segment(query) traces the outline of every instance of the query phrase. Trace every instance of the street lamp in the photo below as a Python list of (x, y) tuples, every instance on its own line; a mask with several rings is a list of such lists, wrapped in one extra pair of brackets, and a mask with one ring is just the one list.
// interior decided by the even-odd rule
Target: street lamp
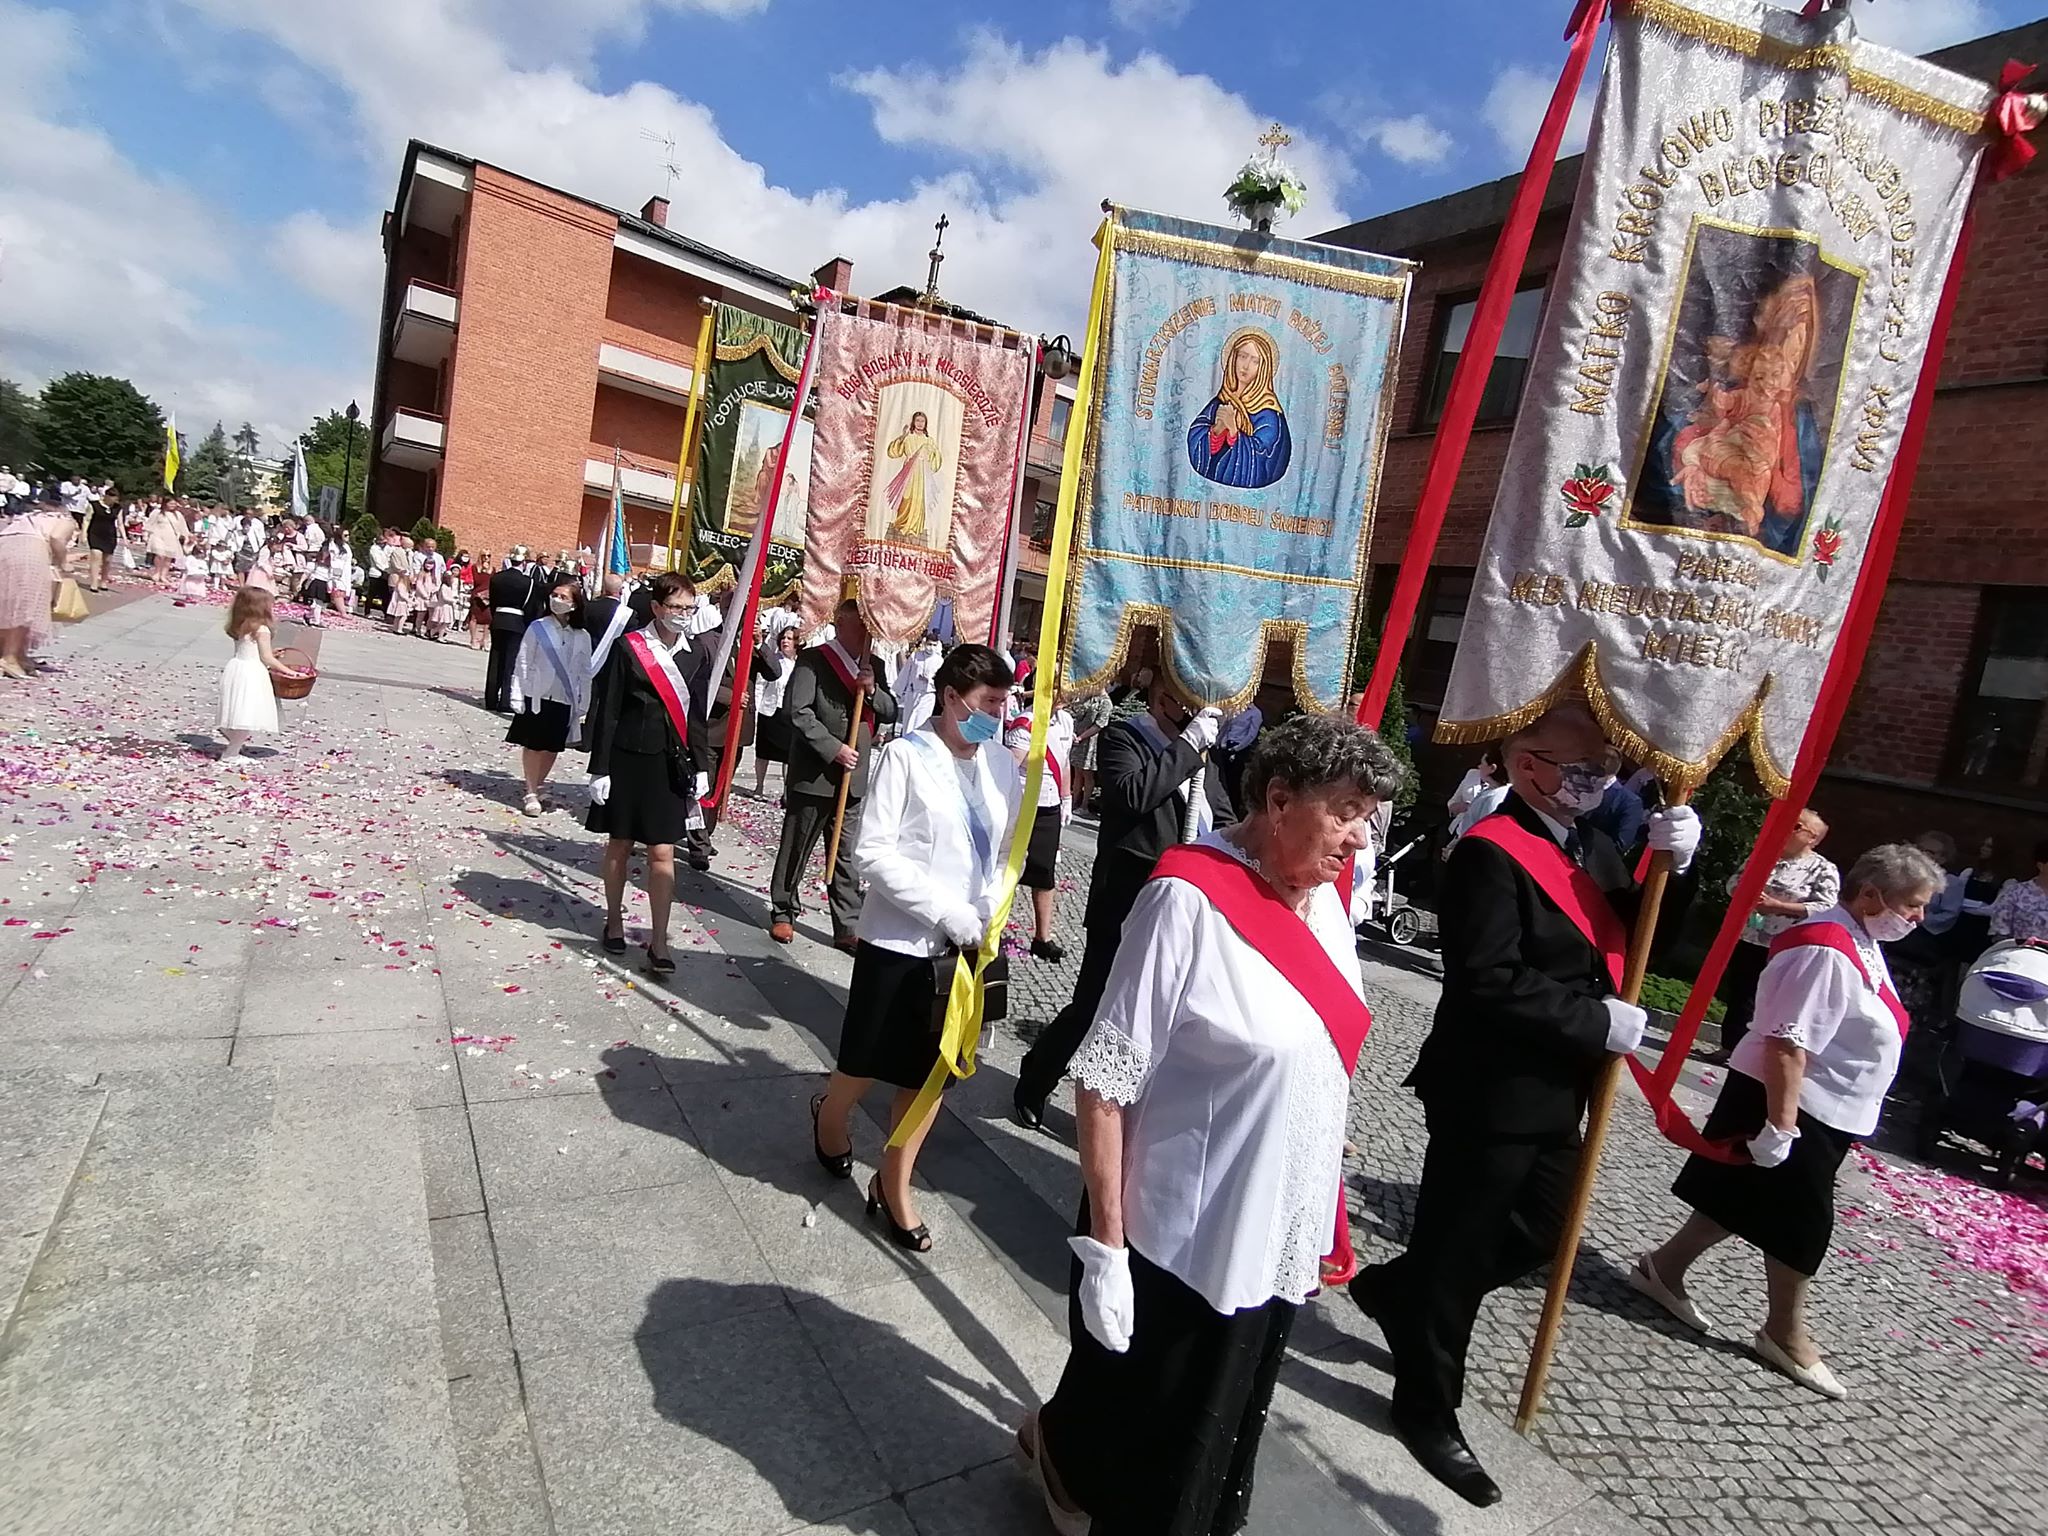
[(1071, 340), (1062, 333), (1046, 342), (1042, 348), (1040, 365), (1044, 376), (1057, 381), (1065, 378), (1073, 371), (1074, 363)]
[(348, 504), (350, 481), (352, 477), (352, 454), (354, 433), (360, 414), (357, 402), (352, 399), (344, 413), (346, 422), (344, 474), (340, 500), (341, 508), (340, 525), (345, 529), (348, 524), (349, 511)]

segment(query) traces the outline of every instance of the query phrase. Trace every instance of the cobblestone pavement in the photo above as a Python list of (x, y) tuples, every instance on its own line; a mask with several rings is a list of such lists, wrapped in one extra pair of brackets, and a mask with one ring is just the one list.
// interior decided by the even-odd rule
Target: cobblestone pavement
[[(1643, 1526), (1681, 1536), (1786, 1529), (1842, 1535), (1935, 1530), (2002, 1536), (2038, 1527), (2048, 1498), (2048, 1300), (2014, 1296), (2001, 1277), (1956, 1261), (1922, 1223), (1941, 1220), (1940, 1196), (1897, 1204), (1888, 1186), (1949, 1183), (1909, 1162), (1852, 1159), (1844, 1174), (1835, 1252), (1815, 1283), (1811, 1321), (1851, 1398), (1832, 1405), (1784, 1381), (1753, 1359), (1746, 1342), (1761, 1319), (1762, 1263), (1754, 1252), (1730, 1244), (1695, 1269), (1693, 1294), (1721, 1330), (1703, 1343), (1630, 1290), (1623, 1275), (1636, 1253), (1662, 1239), (1684, 1214), (1668, 1187), (1683, 1158), (1657, 1135), (1646, 1105), (1623, 1090), (1536, 1441)], [(1362, 1258), (1381, 1259), (1406, 1238), (1425, 1144), (1420, 1109), (1400, 1086), (1425, 1036), (1439, 989), (1429, 976), (1368, 963), (1368, 988), (1376, 1022), (1354, 1087), (1350, 1133), (1361, 1154), (1351, 1178), (1355, 1228), (1369, 1235)], [(1539, 1282), (1493, 1296), (1475, 1333), (1467, 1408), (1512, 1419), (1543, 1295)], [(1071, 953), (1059, 967), (1020, 959), (1012, 978), (1014, 1029), (1030, 1039), (1057, 1008), (1077, 973), (1089, 851), (1072, 836), (1061, 867), (1060, 932)], [(1359, 1325), (1366, 1348), (1379, 1348), (1376, 1330)], [(1709, 1100), (1695, 1092), (1689, 1104), (1698, 1120)]]

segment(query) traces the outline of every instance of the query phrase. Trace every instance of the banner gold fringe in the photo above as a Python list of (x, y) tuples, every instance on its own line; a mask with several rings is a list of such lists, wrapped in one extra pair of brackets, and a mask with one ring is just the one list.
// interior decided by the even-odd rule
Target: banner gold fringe
[[(1045, 755), (1046, 736), (1057, 691), (1054, 664), (1041, 664), (1034, 672), (1032, 723), (1019, 811), (1009, 843), (995, 909), (980, 946), (971, 959), (963, 953), (956, 965), (941, 1033), (938, 1063), (889, 1140), (888, 1147), (899, 1148), (933, 1111), (948, 1079), (970, 1077), (975, 1070), (983, 1010), (983, 975), (1000, 948), (1031, 837)], [(1057, 657), (1080, 480), (1079, 463), (1084, 433), (1069, 433), (1046, 579), (1037, 657)], [(1073, 419), (1088, 420), (1098, 365), (1099, 320), (1108, 289), (1115, 238), (1114, 226), (1105, 220), (1098, 237), (1099, 254)]]

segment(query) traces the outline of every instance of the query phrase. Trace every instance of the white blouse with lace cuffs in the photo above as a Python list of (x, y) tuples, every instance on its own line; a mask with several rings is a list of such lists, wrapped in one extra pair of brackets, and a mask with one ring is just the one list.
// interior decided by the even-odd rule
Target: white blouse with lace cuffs
[[(1126, 1242), (1226, 1315), (1277, 1298), (1300, 1304), (1319, 1288), (1319, 1262), (1332, 1246), (1350, 1080), (1319, 1016), (1268, 958), (1241, 937), (1195, 885), (1168, 877), (1147, 882), (1127, 920), (1103, 1002), (1069, 1070), (1076, 1083), (1124, 1106), (1123, 1191)], [(1311, 897), (1308, 925), (1352, 990), (1363, 994), (1354, 936), (1335, 886), (1322, 886)], [(1242, 852), (1213, 832), (1199, 841), (1242, 860)]]

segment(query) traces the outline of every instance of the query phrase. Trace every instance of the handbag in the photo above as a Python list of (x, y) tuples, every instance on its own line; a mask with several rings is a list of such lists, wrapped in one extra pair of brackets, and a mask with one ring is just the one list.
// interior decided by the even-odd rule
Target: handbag
[(79, 584), (74, 578), (67, 576), (60, 579), (53, 599), (52, 618), (59, 622), (71, 623), (81, 621), (89, 616), (89, 609)]
[[(982, 972), (983, 1029), (1008, 1018), (1009, 957), (998, 953)], [(948, 944), (933, 960), (934, 1002), (932, 1017), (932, 1032), (935, 1039), (942, 1034), (957, 963), (963, 954), (960, 947)]]

